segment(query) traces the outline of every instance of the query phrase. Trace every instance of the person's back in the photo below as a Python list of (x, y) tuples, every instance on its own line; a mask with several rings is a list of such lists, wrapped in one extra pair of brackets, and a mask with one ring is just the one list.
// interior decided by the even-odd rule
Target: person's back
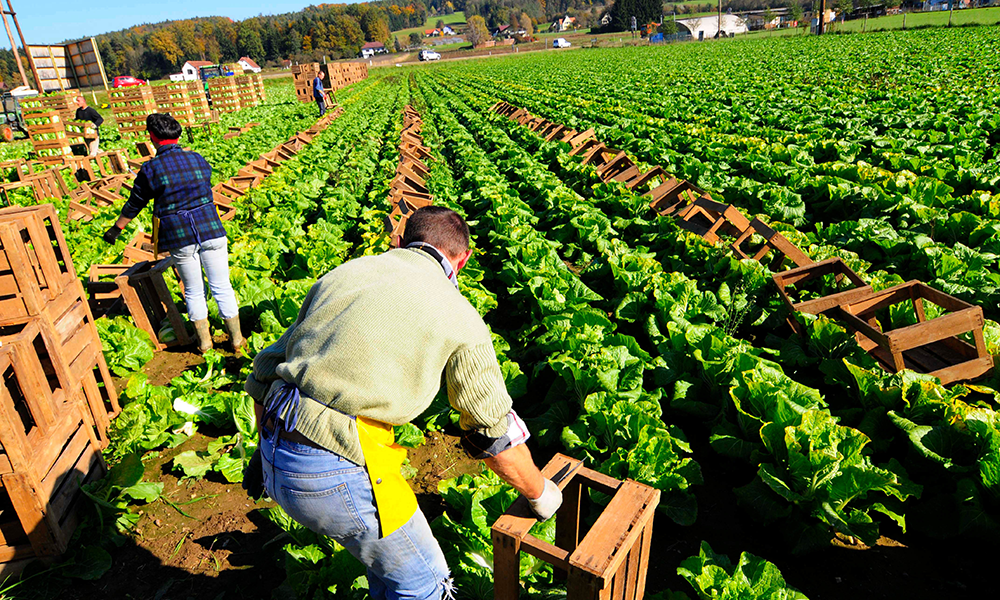
[[(359, 460), (359, 450), (339, 433), (331, 440), (331, 417), (326, 407), (344, 415), (369, 417), (390, 424), (406, 424), (428, 407), (440, 387), (441, 373), (448, 367), (496, 364), (490, 332), (474, 308), (444, 275), (439, 263), (422, 249), (400, 249), (376, 256), (357, 258), (338, 267), (319, 280), (305, 299), (296, 323), (286, 334), (284, 347), (264, 349), (255, 360), (255, 372), (272, 372), (280, 378), (274, 383), (294, 382), (308, 401), (300, 409), (326, 423), (312, 428), (307, 417), (298, 428), (303, 434), (352, 459)], [(509, 399), (498, 371), (491, 387), (493, 398), (483, 398), (496, 405), (497, 420), (509, 410)]]

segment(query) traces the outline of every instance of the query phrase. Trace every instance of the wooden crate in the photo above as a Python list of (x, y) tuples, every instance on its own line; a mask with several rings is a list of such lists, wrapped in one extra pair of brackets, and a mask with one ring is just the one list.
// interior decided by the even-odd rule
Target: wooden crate
[(109, 92), (109, 100), (120, 134), (124, 137), (129, 137), (145, 135), (145, 121), (147, 116), (158, 111), (153, 89), (148, 85), (114, 89)]
[[(887, 371), (896, 372), (907, 369), (936, 376), (945, 384), (976, 378), (987, 374), (993, 368), (993, 359), (986, 348), (982, 329), (984, 322), (983, 309), (932, 288), (921, 282), (913, 280), (840, 305), (836, 316), (854, 331), (859, 345), (871, 354)], [(917, 323), (889, 331), (884, 331), (878, 315), (887, 316), (888, 307), (910, 302)], [(947, 312), (929, 320), (926, 315), (924, 305), (928, 302)], [(974, 344), (970, 344), (958, 337), (971, 332)]]
[[(519, 559), (522, 551), (551, 564), (567, 576), (567, 600), (640, 600), (644, 597), (654, 513), (660, 498), (660, 491), (631, 480), (621, 481), (580, 466), (578, 471), (558, 484), (563, 491), (563, 503), (556, 515), (556, 544), (550, 544), (532, 536), (528, 531), (537, 522), (523, 496), (517, 499), (492, 527), (494, 582), (494, 599), (499, 600), (516, 600), (519, 595)], [(611, 496), (611, 500), (588, 531), (584, 531), (581, 521), (585, 487)], [(557, 453), (541, 472), (550, 479), (562, 472), (568, 472), (581, 461)]]
[(59, 115), (60, 119), (65, 121), (75, 118), (76, 110), (75, 98), (80, 94), (76, 91), (70, 92), (59, 92), (24, 98), (20, 102), (23, 114), (29, 114), (43, 112), (54, 112)]
[(749, 220), (734, 206), (713, 201), (708, 197), (702, 196), (675, 214), (678, 224), (683, 228), (700, 236), (708, 242), (713, 244), (719, 241), (721, 235), (725, 235), (731, 238), (738, 238), (749, 226)]
[[(153, 262), (143, 262), (133, 265), (115, 279), (124, 302), (137, 326), (149, 334), (157, 351), (174, 346), (186, 346), (192, 341), (188, 335), (185, 322), (177, 308), (168, 289), (163, 274), (175, 263), (171, 257)], [(177, 338), (170, 342), (161, 342), (157, 335), (160, 324), (164, 319), (168, 319), (173, 327)]]
[(645, 197), (650, 198), (650, 207), (661, 216), (671, 216), (692, 203), (699, 197), (706, 193), (695, 185), (685, 180), (679, 180), (675, 178), (670, 178), (643, 195)]
[[(805, 266), (814, 262), (801, 250), (781, 234), (762, 222), (758, 218), (754, 218), (750, 222), (748, 227), (734, 240), (730, 246), (731, 251), (741, 259), (751, 258), (763, 263), (766, 256), (770, 253), (774, 254), (770, 267), (770, 271), (780, 271), (786, 257), (797, 267)], [(763, 239), (763, 243), (754, 250), (750, 250), (755, 235)]]
[(76, 400), (63, 403), (49, 428), (35, 421), (26, 403), (32, 385), (21, 377), (17, 366), (23, 359), (17, 347), (0, 347), (0, 371), (3, 375), (0, 387), (0, 474), (0, 561), (5, 563), (34, 557), (55, 555), (65, 551), (76, 524), (76, 508), (80, 486), (99, 477), (106, 470), (92, 431), (81, 412), (81, 390), (72, 390)]
[(242, 107), (238, 93), (238, 89), (235, 83), (234, 77), (215, 77), (208, 80), (208, 90), (209, 100), (211, 108), (224, 113), (239, 111)]
[(21, 318), (40, 314), (46, 303), (55, 297), (75, 279), (71, 262), (67, 265), (58, 261), (45, 233), (41, 220), (26, 219), (22, 221), (0, 221), (0, 317)]
[(123, 251), (123, 264), (130, 265), (145, 261), (152, 261), (168, 257), (171, 253), (164, 251), (159, 251), (154, 256), (154, 242), (151, 234), (141, 231), (136, 231), (133, 237)]
[[(868, 284), (839, 258), (835, 257), (771, 275), (778, 289), (779, 296), (790, 311), (812, 314), (824, 314), (842, 305), (868, 297), (872, 294), (872, 289)], [(798, 299), (810, 281), (815, 289), (811, 290), (815, 297), (807, 299)], [(791, 314), (787, 320), (793, 330), (799, 333), (805, 332)], [(840, 290), (828, 294), (817, 284), (825, 280), (826, 286)]]

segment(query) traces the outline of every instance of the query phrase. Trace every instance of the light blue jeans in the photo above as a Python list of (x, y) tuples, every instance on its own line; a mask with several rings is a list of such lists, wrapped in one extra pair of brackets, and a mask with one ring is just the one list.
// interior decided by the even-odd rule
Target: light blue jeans
[(365, 469), (332, 452), (279, 438), (262, 426), (260, 444), (265, 490), (293, 519), (317, 533), (332, 537), (366, 566), (370, 596), (376, 600), (436, 600), (451, 596), (452, 586), (449, 569), (439, 545), (419, 508), (405, 525), (388, 536), (380, 538), (380, 527), (372, 487)]
[(190, 245), (170, 251), (184, 286), (184, 294), (189, 320), (196, 321), (207, 318), (208, 310), (202, 271), (207, 275), (209, 288), (218, 305), (222, 317), (226, 319), (238, 316), (239, 309), (235, 294), (230, 281), (228, 259), (227, 238), (222, 237)]

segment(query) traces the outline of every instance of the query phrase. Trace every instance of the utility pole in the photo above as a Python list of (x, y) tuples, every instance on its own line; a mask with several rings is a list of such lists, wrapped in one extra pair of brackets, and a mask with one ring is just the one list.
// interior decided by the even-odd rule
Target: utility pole
[[(3, 18), (4, 25), (12, 46), (12, 50), (24, 85), (28, 86), (27, 79), (17, 50), (17, 46), (13, 38), (6, 16), (10, 15), (16, 28), (23, 48), (26, 53), (29, 53), (24, 37), (11, 3), (11, 0), (6, 0), (7, 8), (3, 10), (3, 4), (0, 0), (0, 14)], [(28, 59), (36, 84), (39, 88), (40, 93), (45, 92), (41, 88), (41, 81), (33, 60), (29, 54)]]
[(825, 31), (825, 26), (826, 0), (819, 0), (819, 12), (817, 28), (817, 35), (822, 35)]
[(718, 27), (717, 38), (721, 38), (723, 29), (722, 26), (722, 0), (718, 0)]
[(950, 28), (952, 25), (953, 12), (954, 4), (954, 0), (949, 0), (949, 18), (948, 27)]

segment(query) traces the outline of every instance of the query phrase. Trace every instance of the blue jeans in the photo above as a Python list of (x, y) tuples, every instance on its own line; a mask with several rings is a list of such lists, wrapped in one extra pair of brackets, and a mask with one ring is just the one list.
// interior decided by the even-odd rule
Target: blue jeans
[(184, 287), (184, 294), (189, 320), (196, 321), (207, 318), (208, 310), (202, 269), (207, 276), (209, 288), (218, 305), (222, 317), (226, 319), (238, 316), (239, 309), (235, 294), (230, 281), (228, 259), (227, 238), (221, 237), (196, 244), (189, 245), (170, 251)]
[(405, 525), (388, 536), (380, 538), (380, 526), (372, 488), (366, 469), (332, 452), (279, 438), (262, 426), (260, 445), (266, 491), (293, 519), (317, 533), (329, 536), (342, 545), (368, 568), (369, 595), (376, 600), (437, 600), (452, 592), (450, 573), (443, 554), (419, 508)]
[(325, 101), (321, 97), (316, 97), (315, 99), (317, 103), (319, 110), (319, 116), (321, 117), (325, 114), (326, 110)]

